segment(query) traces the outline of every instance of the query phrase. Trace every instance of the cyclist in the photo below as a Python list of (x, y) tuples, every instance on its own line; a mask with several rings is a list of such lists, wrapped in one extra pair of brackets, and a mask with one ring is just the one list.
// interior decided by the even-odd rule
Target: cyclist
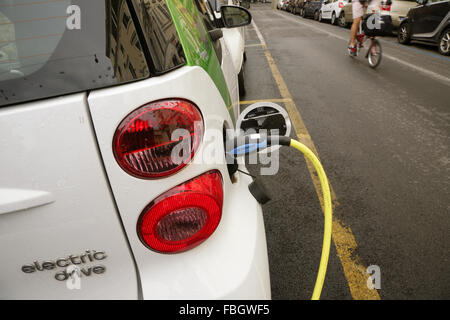
[(358, 32), (361, 20), (364, 14), (365, 8), (370, 7), (373, 13), (377, 11), (379, 7), (378, 0), (353, 0), (352, 3), (353, 23), (351, 28), (351, 32), (350, 43), (348, 50), (350, 55), (355, 56), (357, 55), (356, 38), (357, 32)]

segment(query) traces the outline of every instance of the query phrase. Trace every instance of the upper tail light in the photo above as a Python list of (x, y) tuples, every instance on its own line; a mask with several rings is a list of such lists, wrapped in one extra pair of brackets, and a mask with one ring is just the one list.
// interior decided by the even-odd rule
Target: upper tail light
[(391, 11), (391, 5), (381, 5), (381, 10), (386, 11)]
[(343, 8), (344, 6), (345, 5), (341, 2), (339, 2), (339, 6), (338, 4), (339, 8)]
[(219, 171), (214, 170), (181, 184), (161, 195), (149, 204), (142, 213), (139, 219), (137, 227), (138, 236), (147, 247), (156, 251), (166, 253), (172, 253), (185, 251), (198, 245), (208, 238), (216, 229), (221, 219), (223, 200), (223, 192), (222, 177)]
[(113, 146), (114, 155), (118, 163), (127, 173), (140, 178), (155, 178), (167, 176), (180, 170), (191, 160), (201, 141), (204, 129), (202, 116), (197, 107), (189, 101), (176, 99), (152, 102), (139, 108), (128, 115), (119, 125), (114, 135)]

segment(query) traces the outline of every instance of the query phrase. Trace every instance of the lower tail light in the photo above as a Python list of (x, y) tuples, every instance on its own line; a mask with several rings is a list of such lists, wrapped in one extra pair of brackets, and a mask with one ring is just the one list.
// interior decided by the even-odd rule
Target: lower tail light
[(115, 133), (113, 143), (113, 150), (116, 160), (123, 170), (134, 176), (146, 179), (157, 178), (170, 175), (180, 170), (191, 160), (200, 144), (203, 134), (203, 120), (200, 112), (194, 104), (188, 101), (180, 99), (172, 99), (153, 102), (139, 108), (128, 115), (119, 125)]
[(220, 221), (222, 213), (223, 197), (223, 186), (222, 177), (219, 171), (213, 170), (177, 186), (158, 197), (147, 206), (142, 213), (138, 221), (137, 229), (138, 235), (144, 245), (153, 250), (164, 253), (175, 253), (185, 251), (198, 245), (211, 236), (217, 227)]

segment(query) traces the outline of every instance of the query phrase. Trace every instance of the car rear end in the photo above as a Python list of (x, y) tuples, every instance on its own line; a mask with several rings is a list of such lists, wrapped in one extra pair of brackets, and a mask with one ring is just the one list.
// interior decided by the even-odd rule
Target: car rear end
[(259, 299), (270, 298), (267, 252), (261, 208), (248, 191), (249, 177), (231, 171), (224, 158), (224, 129), (234, 127), (228, 91), (216, 55), (192, 1), (80, 1), (37, 2), (19, 6), (15, 1), (1, 8), (3, 45), (0, 49), (0, 145), (4, 151), (0, 163), (0, 251), (3, 257), (0, 298), (25, 299)]
[(393, 27), (398, 28), (401, 22), (405, 19), (410, 8), (417, 6), (416, 1), (410, 0), (382, 0), (380, 5), (381, 9), (381, 15), (390, 15), (392, 19)]
[(339, 18), (342, 11), (344, 7), (348, 2), (349, 1), (343, 0), (338, 0), (337, 2), (336, 0), (335, 9), (334, 7), (336, 17)]

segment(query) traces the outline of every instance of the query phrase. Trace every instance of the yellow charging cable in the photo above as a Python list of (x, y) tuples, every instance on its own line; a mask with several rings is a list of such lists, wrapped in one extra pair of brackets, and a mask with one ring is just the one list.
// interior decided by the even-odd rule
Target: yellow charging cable
[[(285, 136), (270, 136), (268, 137), (257, 134), (244, 136), (239, 142), (236, 137), (234, 143), (227, 143), (227, 145), (231, 145), (231, 149), (226, 152), (233, 156), (237, 156), (247, 154), (258, 150), (262, 150), (270, 146), (279, 145), (290, 146), (302, 152), (305, 156), (313, 165), (318, 175), (320, 182), (323, 195), (323, 208), (325, 221), (324, 228), (324, 234), (320, 265), (312, 297), (312, 300), (319, 300), (323, 286), (327, 269), (331, 243), (332, 229), (332, 210), (330, 188), (325, 172), (318, 158), (310, 149), (300, 142)], [(251, 140), (259, 140), (259, 142), (252, 142)]]
[(323, 195), (324, 217), (325, 218), (323, 244), (319, 268), (313, 293), (311, 300), (319, 300), (320, 298), (327, 269), (331, 243), (332, 229), (332, 209), (330, 188), (326, 174), (317, 156), (307, 147), (303, 144), (291, 138), (290, 142), (290, 146), (302, 152), (313, 165), (318, 175), (320, 182)]

